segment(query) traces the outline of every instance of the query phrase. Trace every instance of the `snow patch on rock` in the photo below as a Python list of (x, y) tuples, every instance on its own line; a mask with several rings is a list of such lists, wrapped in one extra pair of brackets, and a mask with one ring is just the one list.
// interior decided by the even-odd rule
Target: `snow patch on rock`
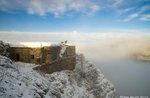
[(11, 60), (8, 58), (4, 56), (1, 56), (0, 54), (0, 66), (3, 66), (7, 68), (14, 68), (14, 65), (13, 65)]
[(60, 44), (61, 49), (60, 52), (59, 57), (62, 58), (65, 52), (67, 47), (69, 46), (63, 43)]

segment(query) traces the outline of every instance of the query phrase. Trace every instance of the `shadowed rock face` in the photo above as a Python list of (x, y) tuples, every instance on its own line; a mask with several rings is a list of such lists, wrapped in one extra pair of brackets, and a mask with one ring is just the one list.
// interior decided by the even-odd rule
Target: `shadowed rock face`
[(10, 45), (7, 43), (2, 42), (4, 41), (0, 41), (0, 55), (4, 56), (9, 57), (9, 53)]

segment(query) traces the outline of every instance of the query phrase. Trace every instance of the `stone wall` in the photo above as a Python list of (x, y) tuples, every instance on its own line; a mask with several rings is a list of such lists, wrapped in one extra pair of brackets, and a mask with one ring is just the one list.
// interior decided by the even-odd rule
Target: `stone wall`
[(73, 70), (75, 68), (76, 62), (76, 58), (74, 57), (69, 57), (71, 58), (64, 59), (60, 59), (56, 62), (54, 62), (50, 64), (46, 64), (41, 66), (36, 67), (35, 69), (40, 70), (43, 72), (50, 73), (57, 72), (55, 71), (68, 70)]
[(20, 61), (28, 63), (37, 63), (37, 58), (40, 57), (41, 53), (41, 48), (36, 48), (22, 47), (11, 47), (10, 50), (10, 58), (15, 61)]
[[(61, 47), (59, 46), (53, 46), (49, 47), (43, 47), (42, 50), (42, 62), (48, 64), (49, 64), (56, 61), (60, 59), (60, 57), (59, 56)], [(71, 57), (75, 56), (75, 46), (68, 46), (66, 49), (65, 54), (64, 52), (63, 58)]]
[(58, 60), (59, 59), (60, 47), (58, 46), (54, 46), (50, 47), (43, 47), (42, 50), (42, 62), (46, 64), (50, 64), (51, 63), (54, 61)]
[(10, 58), (15, 61), (19, 61), (29, 63), (34, 63), (42, 65), (40, 68), (40, 69), (44, 71), (44, 70), (49, 73), (56, 72), (54, 71), (67, 70), (73, 70), (75, 67), (76, 62), (75, 53), (75, 46), (69, 46), (67, 47), (65, 52), (62, 58), (59, 57), (60, 52), (61, 48), (60, 46), (51, 46), (49, 47), (36, 48), (22, 47), (10, 47)]
[(61, 49), (60, 46), (54, 46), (52, 47), (43, 47), (42, 50), (43, 51), (42, 54), (43, 52), (42, 57), (43, 64), (42, 66), (37, 69), (39, 69), (45, 72), (50, 73), (63, 70), (73, 70), (75, 67), (76, 63), (75, 50), (75, 46), (71, 46), (67, 47), (65, 52), (62, 58), (59, 57), (60, 49)]

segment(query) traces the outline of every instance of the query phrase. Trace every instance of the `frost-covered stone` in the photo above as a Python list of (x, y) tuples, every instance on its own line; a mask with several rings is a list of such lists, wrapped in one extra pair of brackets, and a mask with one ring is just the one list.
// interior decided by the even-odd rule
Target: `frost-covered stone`
[[(113, 85), (114, 84), (110, 84), (112, 83), (106, 79), (103, 74), (100, 70), (96, 68), (96, 66), (92, 64), (87, 61), (82, 61), (83, 65), (83, 69), (81, 71), (81, 61), (79, 60), (77, 60), (77, 63), (76, 70), (78, 70), (78, 73), (82, 73), (83, 75), (82, 77), (80, 76), (76, 77), (78, 81), (79, 80), (81, 79), (79, 78), (84, 78), (81, 80), (84, 81), (81, 85), (85, 85), (83, 86), (86, 87), (87, 91), (93, 94), (94, 98), (115, 98), (115, 93), (116, 91)], [(78, 59), (80, 58), (78, 55)]]
[[(85, 61), (84, 64), (84, 69), (82, 73), (80, 68), (77, 68), (73, 71), (66, 71), (68, 70), (53, 73), (51, 74), (44, 74), (38, 71), (32, 69), (36, 66), (35, 64), (31, 64), (18, 62), (13, 62), (11, 65), (11, 60), (3, 56), (0, 56), (0, 65), (1, 63), (0, 70), (0, 98), (115, 98), (115, 90), (113, 85), (106, 79), (105, 78), (101, 71), (97, 69), (94, 65), (89, 63)], [(77, 59), (77, 66), (80, 66), (80, 62), (78, 58)], [(5, 67), (10, 65), (15, 67), (14, 68), (10, 67)], [(4, 65), (6, 66), (1, 66)]]
[(4, 41), (0, 41), (0, 55), (8, 57), (9, 55), (9, 51), (10, 45), (7, 43), (2, 42)]
[(13, 68), (14, 67), (11, 60), (8, 58), (4, 56), (1, 56), (0, 54), (0, 66), (3, 66), (7, 68)]

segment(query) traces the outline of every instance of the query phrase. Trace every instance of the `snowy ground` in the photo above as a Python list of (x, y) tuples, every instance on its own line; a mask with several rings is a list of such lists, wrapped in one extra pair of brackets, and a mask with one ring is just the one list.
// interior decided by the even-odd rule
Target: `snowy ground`
[(67, 71), (67, 70), (50, 74), (45, 74), (39, 71), (36, 71), (32, 69), (34, 67), (38, 65), (33, 64), (18, 62), (13, 62), (9, 59), (3, 56), (0, 56), (0, 98), (115, 98), (115, 91), (114, 87), (108, 80), (104, 78), (104, 76), (101, 71), (97, 69), (94, 65), (86, 61), (84, 61), (83, 72), (82, 74), (80, 66), (80, 60), (78, 56), (77, 58), (77, 65), (75, 70), (73, 71)]

